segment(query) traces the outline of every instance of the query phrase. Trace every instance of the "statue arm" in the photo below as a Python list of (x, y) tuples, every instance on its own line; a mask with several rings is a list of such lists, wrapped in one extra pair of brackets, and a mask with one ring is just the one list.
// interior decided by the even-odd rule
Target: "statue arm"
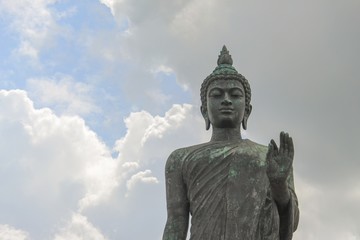
[(167, 161), (165, 169), (166, 189), (167, 211), (167, 220), (163, 236), (163, 240), (184, 240), (186, 239), (189, 221), (189, 202), (187, 198), (187, 193), (185, 184), (183, 180), (182, 173), (182, 168), (181, 159), (175, 152), (170, 155)]
[(294, 183), (293, 170), (291, 167), (291, 170), (287, 180), (288, 190), (290, 198), (286, 206), (282, 207), (278, 206), (278, 209), (280, 221), (280, 240), (291, 240), (292, 238), (293, 232), (295, 232), (297, 228), (299, 220), (299, 215), (298, 200), (295, 192)]
[(293, 168), (292, 166), (294, 155), (294, 148), (292, 138), (287, 133), (281, 132), (280, 135), (280, 148), (278, 148), (274, 140), (271, 140), (267, 154), (268, 166), (267, 172), (270, 182), (273, 198), (276, 203), (280, 221), (280, 240), (291, 240), (293, 232), (296, 230), (298, 223), (299, 217), (298, 202), (294, 186)]

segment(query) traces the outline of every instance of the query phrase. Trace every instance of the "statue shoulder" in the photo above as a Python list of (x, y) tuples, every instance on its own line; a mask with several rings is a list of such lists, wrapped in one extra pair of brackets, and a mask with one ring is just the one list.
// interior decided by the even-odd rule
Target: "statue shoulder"
[(262, 156), (261, 157), (261, 158), (265, 158), (268, 150), (268, 146), (263, 145), (252, 141), (248, 139), (246, 139), (246, 145), (250, 152), (254, 154)]
[(195, 145), (177, 149), (172, 152), (169, 156), (166, 163), (166, 171), (173, 171), (174, 169), (178, 169), (182, 168), (183, 163), (187, 155), (195, 149), (196, 149), (206, 144), (197, 144), (199, 145)]

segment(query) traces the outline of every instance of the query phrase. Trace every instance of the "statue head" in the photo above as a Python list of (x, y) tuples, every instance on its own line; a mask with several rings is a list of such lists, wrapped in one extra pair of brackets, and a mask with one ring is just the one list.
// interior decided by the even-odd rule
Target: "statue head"
[[(205, 121), (207, 131), (210, 127), (210, 124), (215, 124), (211, 121), (218, 121), (213, 117), (217, 114), (211, 114), (212, 109), (208, 109), (208, 101), (209, 97), (213, 98), (217, 93), (211, 92), (211, 89), (216, 88), (225, 94), (224, 89), (228, 89), (230, 95), (230, 99), (225, 96), (222, 100), (223, 110), (221, 115), (229, 116), (229, 124), (223, 124), (223, 127), (235, 127), (236, 123), (241, 123), (242, 127), (246, 130), (247, 126), (247, 121), (252, 109), (250, 102), (251, 98), (251, 91), (250, 86), (246, 78), (239, 73), (237, 71), (232, 65), (233, 63), (231, 56), (225, 45), (223, 48), (218, 58), (217, 64), (219, 65), (215, 69), (203, 82), (201, 86), (201, 104), (202, 102), (201, 111)], [(238, 119), (231, 119), (232, 114), (226, 112), (227, 108), (232, 108), (237, 107), (234, 117)], [(233, 97), (234, 102), (232, 102), (231, 97)], [(242, 102), (238, 101), (241, 97)], [(231, 91), (235, 91), (233, 95)]]

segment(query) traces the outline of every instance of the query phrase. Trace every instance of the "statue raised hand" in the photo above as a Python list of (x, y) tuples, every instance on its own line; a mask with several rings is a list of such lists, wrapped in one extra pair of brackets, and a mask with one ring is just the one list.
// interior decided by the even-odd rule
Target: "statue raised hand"
[(287, 181), (288, 177), (292, 170), (292, 166), (294, 155), (294, 150), (293, 141), (288, 133), (280, 132), (280, 147), (278, 147), (273, 139), (269, 143), (267, 155), (266, 157), (268, 166), (267, 169), (267, 173), (275, 200), (281, 207), (285, 207), (288, 202), (290, 198), (287, 185)]

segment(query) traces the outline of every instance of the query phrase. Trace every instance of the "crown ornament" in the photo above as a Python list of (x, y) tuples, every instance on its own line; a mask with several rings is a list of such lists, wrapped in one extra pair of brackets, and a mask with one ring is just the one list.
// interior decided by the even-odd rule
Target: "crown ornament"
[(225, 64), (230, 65), (234, 64), (233, 63), (232, 57), (231, 56), (225, 45), (224, 45), (221, 51), (217, 61), (218, 66), (221, 65)]
[(232, 74), (238, 74), (237, 70), (232, 66), (233, 62), (232, 58), (227, 49), (225, 45), (224, 45), (218, 57), (217, 64), (218, 65), (214, 70), (210, 76), (218, 75), (223, 74), (227, 74), (225, 75)]

